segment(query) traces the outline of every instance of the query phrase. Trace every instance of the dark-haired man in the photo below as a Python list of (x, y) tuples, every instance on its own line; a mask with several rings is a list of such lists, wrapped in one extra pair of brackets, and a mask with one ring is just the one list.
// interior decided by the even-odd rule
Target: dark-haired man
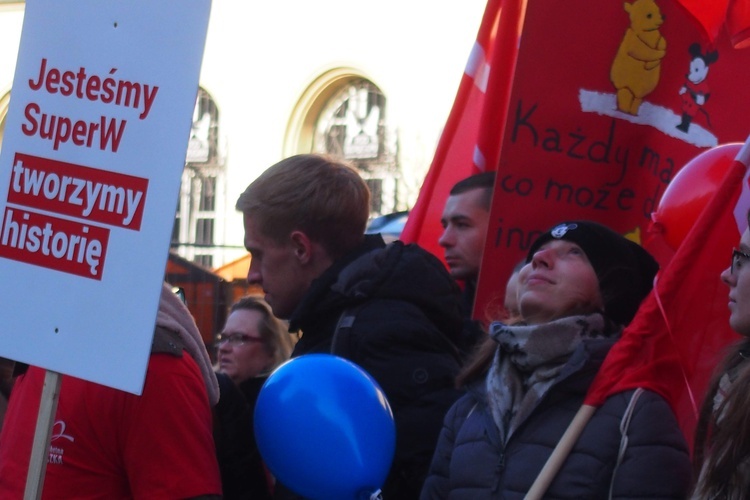
[(455, 184), (449, 194), (441, 219), (444, 230), (438, 241), (444, 252), (445, 261), (453, 278), (463, 282), (464, 286), (463, 310), (465, 321), (462, 349), (468, 354), (484, 337), (482, 329), (475, 323), (471, 321), (471, 316), (490, 214), (490, 209), (494, 186), (495, 172), (484, 172), (464, 179)]

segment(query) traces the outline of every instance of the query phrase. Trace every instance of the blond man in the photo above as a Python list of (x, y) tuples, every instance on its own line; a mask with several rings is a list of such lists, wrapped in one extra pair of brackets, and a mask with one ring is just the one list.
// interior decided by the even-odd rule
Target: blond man
[(382, 387), (393, 409), (397, 430), (397, 447), (393, 465), (383, 490), (385, 498), (416, 498), (426, 473), (444, 413), (458, 394), (453, 387), (453, 378), (459, 367), (459, 355), (455, 344), (461, 332), (460, 291), (438, 259), (415, 245), (405, 245), (399, 241), (386, 245), (379, 235), (364, 235), (369, 213), (369, 190), (359, 174), (348, 165), (328, 157), (309, 154), (290, 157), (272, 166), (250, 185), (240, 197), (236, 207), (244, 214), (245, 246), (252, 255), (247, 281), (262, 287), (275, 315), (288, 321), (292, 332), (302, 331), (302, 335), (291, 357), (316, 352), (332, 353), (354, 361), (370, 373)]

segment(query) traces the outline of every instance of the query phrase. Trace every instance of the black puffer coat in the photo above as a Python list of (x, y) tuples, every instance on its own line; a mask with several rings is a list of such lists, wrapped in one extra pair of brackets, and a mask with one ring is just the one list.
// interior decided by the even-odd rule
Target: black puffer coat
[[(484, 380), (478, 380), (447, 414), (430, 471), (421, 495), (421, 499), (522, 499), (532, 484), (581, 405), (593, 378), (612, 344), (612, 340), (583, 341), (574, 353), (557, 380), (530, 415), (509, 438), (505, 448), (501, 445), (498, 431), (488, 407)], [(691, 469), (687, 446), (670, 408), (664, 399), (652, 392), (639, 390), (626, 431), (627, 443), (618, 466), (618, 451), (623, 441), (620, 428), (635, 391), (629, 391), (611, 396), (594, 414), (544, 497), (550, 499), (683, 499), (687, 493), (691, 478)]]
[[(397, 241), (386, 246), (379, 236), (366, 236), (365, 242), (357, 251), (338, 261), (316, 280), (290, 319), (290, 331), (302, 330), (302, 336), (293, 353), (293, 357), (316, 352), (333, 353), (355, 362), (371, 374), (383, 389), (393, 409), (397, 433), (396, 457), (383, 492), (386, 499), (417, 498), (431, 459), (445, 413), (461, 394), (454, 387), (454, 378), (460, 367), (460, 358), (456, 344), (461, 334), (460, 291), (439, 260), (416, 245), (405, 245)], [(350, 317), (338, 331), (334, 345), (334, 334), (344, 311)]]

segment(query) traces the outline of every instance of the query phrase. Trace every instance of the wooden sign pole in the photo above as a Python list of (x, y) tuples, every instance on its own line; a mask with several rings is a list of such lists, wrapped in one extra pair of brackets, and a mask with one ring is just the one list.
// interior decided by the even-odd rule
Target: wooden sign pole
[(55, 416), (59, 397), (61, 378), (59, 373), (47, 370), (45, 376), (37, 421), (31, 453), (24, 497), (25, 500), (37, 500), (41, 498), (48, 458)]

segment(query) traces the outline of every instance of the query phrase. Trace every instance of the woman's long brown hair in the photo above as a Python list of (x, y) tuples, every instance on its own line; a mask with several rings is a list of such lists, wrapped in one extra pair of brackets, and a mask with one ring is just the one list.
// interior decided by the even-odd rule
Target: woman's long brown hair
[[(746, 339), (732, 347), (713, 377), (706, 397), (702, 405), (694, 439), (694, 470), (696, 479), (703, 468), (702, 491), (695, 492), (702, 498), (731, 498), (750, 498), (750, 477), (743, 477), (739, 465), (750, 459), (750, 361), (750, 340)], [(720, 380), (725, 373), (736, 373), (736, 377), (720, 406), (714, 410), (714, 399), (719, 389)], [(716, 425), (718, 416), (722, 417), (720, 425)]]

